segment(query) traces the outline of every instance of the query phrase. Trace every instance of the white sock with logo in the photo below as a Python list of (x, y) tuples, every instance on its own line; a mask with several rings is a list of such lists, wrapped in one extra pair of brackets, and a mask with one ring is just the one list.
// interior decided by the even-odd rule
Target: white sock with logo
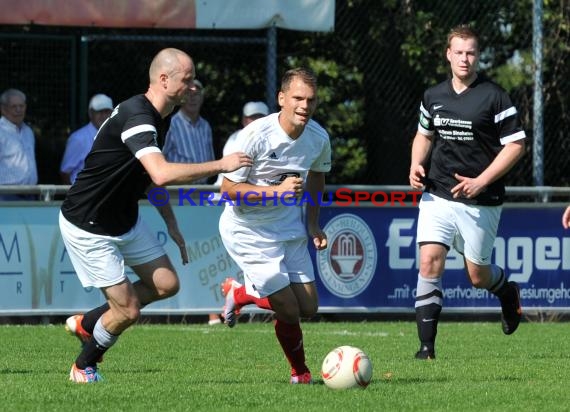
[(423, 276), (419, 273), (418, 276), (415, 307), (425, 306), (433, 303), (437, 305), (441, 306), (443, 305), (442, 282), (441, 277), (431, 279)]

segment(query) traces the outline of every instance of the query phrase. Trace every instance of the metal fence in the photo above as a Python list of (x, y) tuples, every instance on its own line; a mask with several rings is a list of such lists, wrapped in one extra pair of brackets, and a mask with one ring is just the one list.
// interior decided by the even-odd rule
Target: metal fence
[[(113, 30), (82, 28), (0, 26), (0, 89), (18, 87), (28, 95), (28, 120), (36, 131), (40, 183), (59, 184), (58, 168), (68, 134), (85, 122), (87, 101), (90, 95), (100, 92), (110, 95), (116, 103), (136, 93), (145, 93), (148, 81), (147, 69), (151, 58), (161, 47), (172, 46), (188, 50), (196, 61), (198, 75), (207, 87), (203, 115), (212, 124), (218, 154), (228, 135), (239, 126), (240, 111), (244, 102), (253, 99), (265, 100), (271, 105), (275, 104), (269, 73), (279, 73), (299, 62), (311, 64), (319, 73), (321, 105), (315, 117), (330, 131), (337, 160), (329, 181), (336, 184), (407, 184), (410, 143), (415, 132), (419, 101), (425, 88), (447, 77), (447, 65), (443, 56), (447, 32), (451, 26), (465, 22), (474, 23), (480, 32), (483, 49), (482, 69), (509, 91), (520, 112), (529, 138), (528, 154), (507, 177), (508, 185), (533, 185), (533, 120), (534, 64), (532, 60), (533, 24), (533, 0), (460, 1), (438, 0), (413, 1), (337, 0), (335, 30), (331, 33), (308, 33), (272, 29), (259, 31)], [(542, 56), (544, 101), (541, 112), (544, 120), (544, 186), (566, 186), (569, 182), (570, 85), (569, 6), (568, 0), (544, 2)], [(269, 47), (275, 47), (275, 60), (268, 59)]]

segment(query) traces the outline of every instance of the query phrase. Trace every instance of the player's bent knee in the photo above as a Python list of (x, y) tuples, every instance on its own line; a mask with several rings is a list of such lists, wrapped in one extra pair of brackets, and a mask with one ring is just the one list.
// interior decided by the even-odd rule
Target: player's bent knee
[(171, 276), (164, 276), (160, 281), (156, 283), (156, 287), (157, 293), (159, 298), (162, 299), (174, 296), (179, 292), (180, 288), (180, 283), (177, 276), (174, 272)]
[(168, 286), (165, 290), (166, 296), (169, 297), (176, 295), (179, 292), (180, 288), (180, 284), (178, 278), (175, 278)]
[(443, 262), (437, 259), (424, 258), (420, 261), (419, 272), (425, 277), (440, 277), (443, 272)]

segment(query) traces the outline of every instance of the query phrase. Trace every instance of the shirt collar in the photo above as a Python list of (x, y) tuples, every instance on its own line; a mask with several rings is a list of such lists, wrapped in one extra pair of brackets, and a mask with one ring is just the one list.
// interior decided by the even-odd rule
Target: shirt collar
[(202, 120), (202, 117), (199, 115), (196, 121), (194, 123), (191, 118), (185, 114), (182, 110), (179, 110), (180, 115), (187, 121), (194, 126), (199, 124)]
[(0, 124), (1, 126), (10, 130), (14, 132), (19, 132), (24, 125), (23, 123), (21, 128), (20, 128), (15, 124), (13, 123), (3, 116), (1, 117), (0, 118)]

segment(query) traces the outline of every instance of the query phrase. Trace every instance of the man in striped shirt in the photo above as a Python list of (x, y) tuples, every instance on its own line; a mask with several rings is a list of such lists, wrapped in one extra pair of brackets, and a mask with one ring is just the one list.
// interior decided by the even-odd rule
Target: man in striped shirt
[[(208, 121), (201, 117), (200, 112), (204, 99), (204, 89), (202, 84), (199, 80), (195, 80), (193, 84), (197, 87), (189, 92), (189, 96), (185, 104), (181, 106), (179, 111), (172, 117), (170, 127), (167, 134), (163, 152), (166, 159), (171, 162), (182, 163), (200, 163), (215, 160), (213, 145), (212, 130)], [(203, 178), (192, 183), (196, 184), (208, 184), (208, 178)]]

